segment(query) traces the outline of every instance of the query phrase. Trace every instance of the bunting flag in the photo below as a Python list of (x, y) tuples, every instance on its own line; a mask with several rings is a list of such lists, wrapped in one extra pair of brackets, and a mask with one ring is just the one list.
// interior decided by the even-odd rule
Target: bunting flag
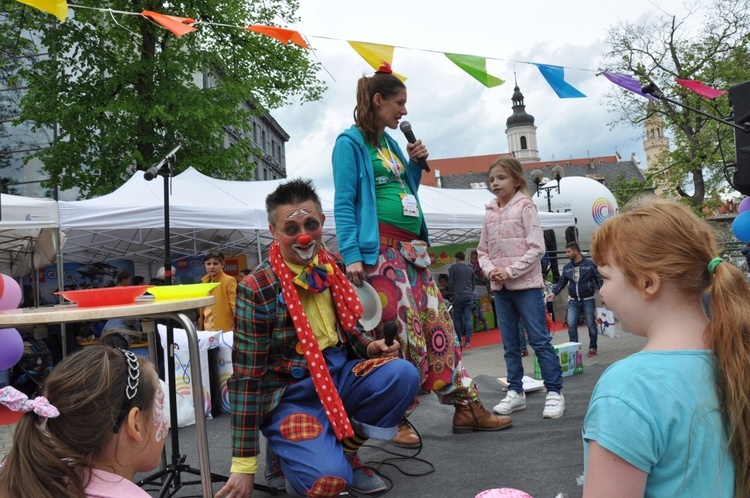
[(720, 90), (704, 85), (702, 81), (679, 79), (674, 80), (680, 85), (704, 97), (714, 99), (726, 93), (726, 90)]
[(531, 63), (537, 66), (543, 76), (555, 92), (560, 98), (585, 98), (586, 96), (564, 80), (564, 68), (560, 66), (555, 66), (536, 63)]
[(448, 53), (443, 53), (446, 57), (471, 76), (488, 88), (501, 85), (506, 81), (486, 73), (486, 58), (477, 56)]
[[(488, 73), (486, 68), (487, 60), (496, 60), (533, 65), (537, 67), (547, 82), (560, 98), (581, 98), (587, 96), (565, 81), (565, 67), (525, 61), (520, 61), (445, 52), (445, 56), (468, 74), (488, 88), (501, 85), (506, 81)], [(102, 11), (110, 14), (139, 15), (157, 23), (178, 37), (196, 31), (194, 19), (150, 11), (134, 12), (114, 11), (110, 9), (99, 7), (68, 4), (66, 0), (16, 0), (22, 3), (54, 15), (62, 22), (66, 20), (69, 7)], [(235, 26), (206, 21), (199, 24), (241, 29), (262, 34), (273, 38), (286, 45), (290, 42), (306, 49), (312, 49), (305, 37), (297, 30), (265, 25)], [(346, 41), (376, 72), (384, 62), (392, 66), (395, 46), (355, 41)], [(659, 100), (651, 95), (642, 93), (640, 84), (632, 75), (604, 72), (600, 72), (611, 82), (627, 90), (652, 100)], [(678, 84), (702, 96), (713, 99), (723, 95), (726, 91), (712, 88), (696, 80), (676, 79)], [(394, 76), (405, 82), (406, 77), (394, 72)], [(435, 52), (434, 50), (407, 48), (405, 49)], [(578, 69), (593, 72), (594, 70)]]
[(644, 94), (641, 89), (642, 88), (640, 82), (631, 75), (615, 73), (603, 72), (601, 74), (611, 82), (627, 90), (654, 101), (659, 100), (649, 94)]
[(179, 37), (191, 32), (196, 31), (196, 28), (189, 25), (195, 23), (194, 19), (180, 17), (162, 14), (150, 11), (142, 11), (141, 15), (152, 20)]
[(246, 27), (247, 30), (266, 35), (275, 39), (286, 45), (291, 42), (309, 50), (311, 47), (298, 31), (284, 28), (261, 25), (254, 25)]
[(65, 22), (68, 15), (68, 5), (66, 0), (16, 0), (22, 3), (51, 14), (58, 18), (61, 22)]
[[(384, 45), (364, 42), (348, 41), (350, 45), (373, 69), (377, 71), (383, 61), (392, 66), (394, 46)], [(406, 77), (394, 72), (392, 74), (402, 81), (406, 81)]]

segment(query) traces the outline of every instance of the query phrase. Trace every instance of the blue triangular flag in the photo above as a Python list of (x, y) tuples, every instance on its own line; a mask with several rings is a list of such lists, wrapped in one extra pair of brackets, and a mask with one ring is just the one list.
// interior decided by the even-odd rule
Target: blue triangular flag
[(564, 68), (560, 66), (556, 66), (534, 63), (538, 68), (545, 79), (555, 92), (560, 98), (585, 98), (586, 96), (568, 83), (564, 81)]

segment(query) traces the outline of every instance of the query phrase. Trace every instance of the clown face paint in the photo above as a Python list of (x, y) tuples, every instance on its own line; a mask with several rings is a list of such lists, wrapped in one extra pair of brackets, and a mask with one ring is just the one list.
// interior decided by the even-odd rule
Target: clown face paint
[(321, 245), (323, 224), (326, 216), (319, 213), (313, 201), (306, 201), (299, 204), (278, 206), (276, 210), (276, 223), (269, 227), (275, 239), (279, 242), (282, 256), (284, 260), (290, 263), (305, 266), (311, 264)]
[(166, 439), (169, 430), (168, 421), (164, 412), (165, 395), (160, 383), (158, 383), (156, 389), (153, 412), (154, 437), (156, 442), (160, 442)]
[(312, 236), (308, 233), (303, 233), (298, 236), (295, 243), (292, 246), (292, 250), (303, 260), (308, 260), (312, 261), (317, 251), (317, 241), (313, 240)]
[(293, 218), (300, 215), (306, 215), (310, 214), (307, 210), (303, 209), (290, 213), (289, 218)]

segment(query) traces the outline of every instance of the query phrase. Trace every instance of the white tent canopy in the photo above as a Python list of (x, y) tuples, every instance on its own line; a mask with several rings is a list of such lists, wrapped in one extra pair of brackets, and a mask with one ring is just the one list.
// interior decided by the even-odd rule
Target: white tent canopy
[(57, 202), (52, 199), (44, 198), (34, 198), (4, 194), (0, 194), (0, 272), (15, 277), (26, 275), (35, 269), (42, 268), (55, 261), (56, 253), (55, 232), (59, 224), (59, 219)]
[[(162, 263), (164, 254), (164, 178), (158, 177), (150, 182), (145, 180), (143, 172), (138, 171), (121, 187), (110, 194), (93, 199), (60, 203), (60, 226), (68, 237), (65, 248), (65, 260), (83, 262), (125, 258), (147, 264)], [(267, 231), (268, 224), (264, 206), (265, 196), (281, 182), (235, 182), (213, 179), (191, 168), (169, 180), (169, 209), (172, 255), (196, 255), (210, 249), (221, 248), (228, 252), (256, 252), (255, 244), (259, 230)]]
[[(265, 208), (265, 197), (286, 180), (262, 181), (232, 181), (213, 179), (191, 168), (170, 179), (169, 209), (172, 255), (198, 255), (210, 250), (220, 249), (227, 253), (264, 254), (271, 240)], [(162, 264), (164, 255), (164, 179), (160, 177), (150, 182), (145, 180), (142, 172), (137, 172), (124, 185), (112, 193), (95, 199), (59, 203), (61, 227), (67, 237), (64, 254), (67, 261), (87, 262), (121, 258), (127, 258), (143, 264)], [(445, 189), (420, 186), (419, 194), (433, 245), (447, 245), (478, 239), (484, 219), (485, 205), (494, 196), (489, 191)], [(332, 193), (321, 191), (321, 199), (326, 217), (327, 244), (335, 248), (335, 224)], [(566, 227), (574, 223), (572, 213), (540, 213), (544, 228)]]

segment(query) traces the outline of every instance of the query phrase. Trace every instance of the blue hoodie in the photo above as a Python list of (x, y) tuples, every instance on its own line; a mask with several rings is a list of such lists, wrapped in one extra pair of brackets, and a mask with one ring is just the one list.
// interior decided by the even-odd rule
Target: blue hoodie
[[(334, 198), (334, 214), (339, 250), (346, 265), (361, 261), (366, 265), (375, 265), (380, 251), (380, 239), (379, 235), (373, 166), (363, 135), (356, 126), (352, 126), (337, 137), (332, 157), (335, 193)], [(415, 162), (407, 162), (395, 140), (386, 133), (384, 135), (392, 150), (406, 166), (406, 179), (419, 204), (417, 192), (422, 176), (422, 168)], [(427, 227), (423, 219), (419, 239), (429, 243)]]

